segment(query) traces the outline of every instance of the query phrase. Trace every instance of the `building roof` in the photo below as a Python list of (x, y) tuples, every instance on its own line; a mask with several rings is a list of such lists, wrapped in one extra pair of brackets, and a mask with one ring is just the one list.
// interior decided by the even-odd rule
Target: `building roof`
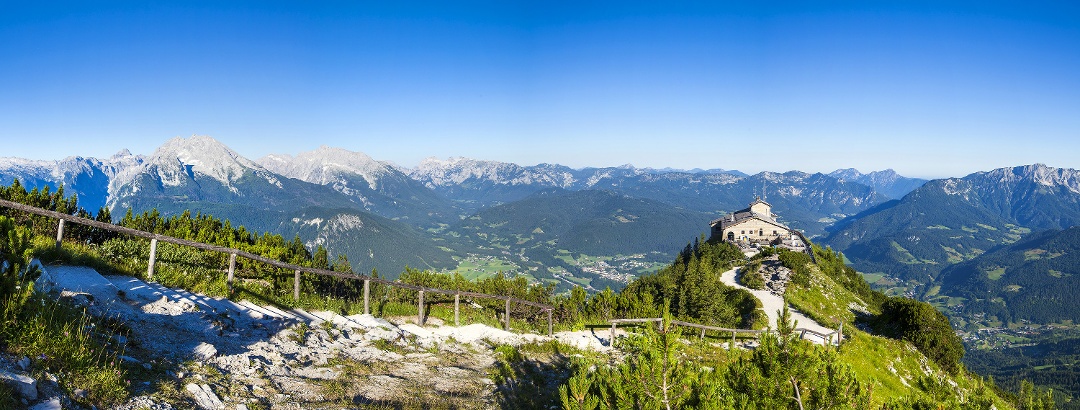
[(786, 230), (790, 230), (790, 228), (776, 220), (775, 215), (764, 215), (750, 211), (754, 204), (762, 203), (768, 205), (768, 203), (758, 198), (745, 209), (739, 210), (710, 222), (711, 227), (719, 225), (722, 230), (734, 226), (751, 219), (756, 219), (777, 226)]
[(748, 209), (753, 206), (759, 204), (764, 204), (770, 207), (772, 205), (765, 201), (760, 198), (756, 198), (755, 201), (751, 202), (749, 205)]

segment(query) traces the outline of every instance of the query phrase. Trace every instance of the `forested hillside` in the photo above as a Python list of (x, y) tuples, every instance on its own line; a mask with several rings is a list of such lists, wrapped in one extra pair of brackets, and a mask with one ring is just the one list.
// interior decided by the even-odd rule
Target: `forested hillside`
[(1048, 231), (1034, 234), (1021, 241), (992, 251), (972, 260), (952, 266), (941, 273), (942, 293), (965, 298), (963, 312), (968, 315), (983, 314), (996, 317), (1003, 322), (1031, 321), (1037, 323), (1056, 323), (1080, 319), (1080, 300), (1075, 297), (1080, 291), (1080, 227), (1074, 227), (1063, 231)]
[(706, 232), (712, 214), (683, 209), (659, 202), (629, 197), (608, 191), (587, 190), (583, 191), (546, 190), (514, 203), (488, 208), (464, 220), (453, 229), (473, 237), (476, 242), (508, 246), (512, 249), (545, 246), (552, 250), (561, 249), (592, 255), (609, 255), (659, 252), (672, 255), (684, 246), (687, 232)]

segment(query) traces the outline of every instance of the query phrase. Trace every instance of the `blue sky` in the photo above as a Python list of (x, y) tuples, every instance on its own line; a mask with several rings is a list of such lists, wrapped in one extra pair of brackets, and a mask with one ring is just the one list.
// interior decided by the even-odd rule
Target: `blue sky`
[(1059, 167), (1080, 168), (1080, 8), (1067, 3), (1029, 2), (790, 2), (767, 6), (649, 2), (442, 2), (426, 3), (223, 1), (153, 2), (41, 2), (0, 2), (0, 155), (52, 160), (71, 155), (106, 157), (124, 148), (146, 155), (174, 136), (211, 135), (251, 159), (271, 153), (298, 153), (325, 145), (341, 147), (411, 167), (426, 157), (464, 156), (530, 165), (545, 162), (579, 167), (629, 164), (656, 167), (825, 172), (850, 166), (865, 171), (892, 168), (905, 175), (925, 177), (960, 176), (981, 170), (1040, 162)]

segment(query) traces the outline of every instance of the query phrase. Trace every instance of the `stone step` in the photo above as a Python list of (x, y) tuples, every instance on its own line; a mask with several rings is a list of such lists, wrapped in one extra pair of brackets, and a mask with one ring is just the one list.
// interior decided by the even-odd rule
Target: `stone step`
[(222, 307), (213, 301), (213, 299), (201, 294), (195, 294), (183, 289), (172, 289), (180, 298), (194, 303), (202, 309), (211, 313), (223, 313), (228, 311), (228, 309)]
[(285, 319), (293, 321), (298, 321), (302, 320), (300, 317), (288, 311), (280, 309), (272, 305), (262, 305), (263, 309), (273, 312), (279, 316)]
[(233, 311), (238, 312), (245, 317), (255, 320), (259, 320), (264, 319), (264, 315), (249, 308), (225, 298), (219, 297), (212, 298), (216, 301), (216, 303)]
[(194, 294), (185, 290), (169, 288), (159, 283), (147, 283), (137, 278), (125, 276), (110, 276), (106, 277), (122, 291), (125, 292), (125, 298), (132, 301), (153, 302), (164, 296), (171, 301), (182, 303), (197, 307), (204, 312), (218, 314), (224, 314), (234, 319), (260, 320), (266, 317), (266, 315), (221, 297), (211, 297), (200, 294)]
[(244, 300), (238, 303), (247, 308), (264, 316), (264, 318), (274, 320), (288, 320), (283, 314), (270, 310), (263, 306), (258, 305), (248, 300)]
[(171, 301), (187, 304), (195, 307), (202, 311), (212, 310), (212, 307), (201, 304), (187, 298), (176, 290), (155, 282), (145, 282), (148, 287), (158, 293), (159, 295), (167, 297)]
[(49, 281), (56, 288), (75, 293), (82, 293), (92, 295), (96, 302), (106, 305), (118, 300), (118, 293), (120, 289), (92, 268), (76, 266), (50, 265), (44, 268)]
[(312, 314), (320, 318), (333, 324), (338, 328), (347, 329), (366, 328), (362, 325), (346, 317), (330, 311), (319, 311), (317, 312), (312, 312)]
[(325, 321), (321, 318), (306, 311), (301, 308), (294, 308), (289, 311), (302, 319), (308, 322), (312, 326), (317, 326)]

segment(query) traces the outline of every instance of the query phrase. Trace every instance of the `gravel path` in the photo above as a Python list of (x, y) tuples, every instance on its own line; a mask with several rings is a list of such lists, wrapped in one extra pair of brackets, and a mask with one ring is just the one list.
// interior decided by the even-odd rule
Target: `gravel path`
[[(738, 283), (736, 279), (738, 268), (724, 272), (721, 276), (721, 281), (729, 286), (746, 290), (752, 294), (761, 301), (765, 312), (769, 319), (769, 326), (774, 328), (779, 316), (778, 311), (782, 310), (785, 303), (783, 298), (767, 290), (756, 290), (748, 288)], [(807, 317), (794, 308), (789, 306), (791, 317), (797, 322), (796, 327), (808, 329), (817, 332), (827, 334), (837, 330), (826, 327)], [(825, 340), (812, 334), (808, 333), (803, 337), (819, 344), (824, 344)]]
[[(489, 376), (496, 363), (495, 345), (518, 345), (555, 339), (582, 349), (609, 351), (608, 332), (559, 332), (553, 336), (513, 333), (480, 324), (461, 326), (441, 326), (441, 321), (433, 317), (426, 326), (417, 326), (414, 318), (377, 318), (370, 315), (344, 316), (334, 312), (313, 312), (209, 297), (124, 276), (104, 276), (89, 267), (47, 266), (38, 285), (52, 294), (87, 309), (92, 315), (118, 319), (131, 329), (130, 337), (119, 338), (126, 360), (151, 373), (160, 375), (159, 382), (173, 383), (183, 397), (180, 407), (244, 409), (251, 407), (271, 409), (320, 408), (340, 408), (344, 405), (390, 405), (423, 402), (451, 408), (497, 408), (499, 390)], [(173, 409), (171, 405), (154, 401), (149, 395), (155, 391), (154, 383), (134, 388), (137, 396), (118, 410)]]

